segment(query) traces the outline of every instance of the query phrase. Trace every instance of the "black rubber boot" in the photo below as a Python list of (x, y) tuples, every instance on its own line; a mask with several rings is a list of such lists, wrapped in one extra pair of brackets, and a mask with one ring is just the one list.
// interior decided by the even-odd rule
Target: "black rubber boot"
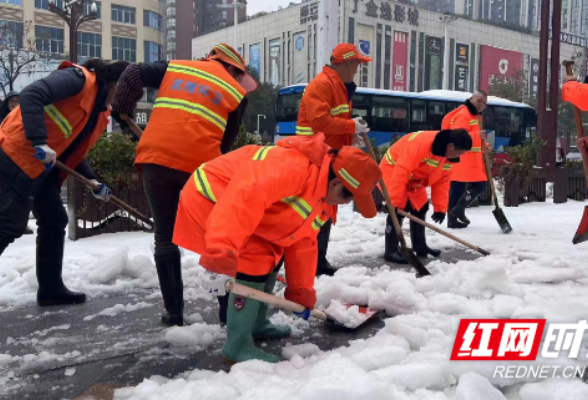
[(404, 265), (408, 264), (407, 258), (399, 248), (399, 241), (390, 216), (388, 216), (387, 221), (385, 236), (385, 250), (384, 259), (387, 261), (392, 263)]
[(218, 296), (217, 299), (219, 306), (219, 319), (220, 323), (222, 326), (226, 325), (227, 319), (227, 309), (229, 297), (228, 293), (227, 295), (223, 296)]
[[(411, 221), (410, 224), (410, 233), (412, 244), (413, 249), (417, 256), (421, 258), (427, 258), (428, 254), (436, 258), (440, 256), (442, 252), (440, 250), (429, 248), (426, 241), (425, 227), (415, 222)], [(426, 216), (426, 212), (417, 214), (417, 217), (424, 220)]]
[(85, 303), (86, 299), (86, 294), (73, 292), (66, 288), (62, 280), (62, 271), (65, 237), (54, 237), (42, 239), (39, 235), (37, 238), (36, 263), (36, 270), (39, 287), (37, 293), (37, 302), (39, 306), (69, 305)]
[(463, 229), (468, 227), (468, 225), (461, 222), (455, 217), (454, 218), (451, 214), (447, 216), (448, 220), (448, 228), (453, 229)]
[(168, 326), (183, 326), (184, 322), (183, 317), (184, 300), (183, 299), (183, 284), (181, 272), (181, 260), (179, 251), (177, 255), (169, 256), (163, 260), (156, 260), (156, 266), (161, 290), (166, 311), (162, 316), (161, 321)]
[(337, 268), (333, 267), (328, 261), (326, 257), (327, 254), (331, 227), (332, 223), (330, 220), (325, 223), (321, 229), (317, 238), (318, 250), (318, 254), (316, 277), (323, 275), (332, 276), (337, 272)]

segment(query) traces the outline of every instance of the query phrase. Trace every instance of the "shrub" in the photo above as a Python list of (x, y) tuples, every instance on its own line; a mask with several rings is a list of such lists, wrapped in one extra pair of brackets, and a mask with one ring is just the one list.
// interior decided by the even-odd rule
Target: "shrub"
[(133, 165), (136, 153), (136, 144), (126, 135), (122, 133), (110, 133), (102, 136), (88, 154), (87, 159), (89, 163), (101, 180), (110, 187), (123, 188), (131, 187), (133, 178), (130, 172), (133, 168)]

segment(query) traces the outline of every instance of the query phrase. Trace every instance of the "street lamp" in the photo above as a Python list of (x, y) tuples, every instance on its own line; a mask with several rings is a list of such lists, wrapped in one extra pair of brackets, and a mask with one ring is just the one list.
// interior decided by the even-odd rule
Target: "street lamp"
[(259, 114), (258, 116), (257, 114), (257, 133), (260, 134), (260, 117), (263, 117), (264, 121), (266, 119), (266, 115)]
[(442, 90), (449, 90), (449, 80), (450, 48), (449, 25), (452, 22), (456, 20), (456, 18), (447, 14), (445, 14), (439, 17), (440, 21), (444, 22), (445, 31), (444, 48), (444, 58), (443, 75)]
[(70, 1), (64, 0), (64, 5), (63, 10), (56, 5), (56, 0), (49, 0), (48, 10), (57, 15), (68, 24), (70, 35), (69, 45), (70, 55), (70, 60), (73, 64), (77, 62), (77, 32), (79, 27), (85, 22), (97, 19), (97, 6), (95, 2), (92, 3), (90, 7), (90, 14), (83, 15), (83, 0), (72, 0)]
[(247, 0), (233, 0), (233, 4), (225, 4), (217, 5), (218, 8), (228, 9), (233, 8), (234, 12), (234, 49), (238, 51), (238, 8), (245, 8), (247, 4)]

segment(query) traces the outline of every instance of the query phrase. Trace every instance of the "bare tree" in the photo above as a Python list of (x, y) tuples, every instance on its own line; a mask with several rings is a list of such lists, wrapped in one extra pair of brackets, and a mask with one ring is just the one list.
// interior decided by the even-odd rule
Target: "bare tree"
[(30, 73), (34, 72), (37, 62), (41, 60), (42, 53), (37, 50), (32, 21), (26, 21), (23, 23), (19, 23), (7, 21), (0, 21), (3, 23), (0, 27), (0, 87), (5, 97), (9, 91), (13, 91), (16, 80), (24, 73)]

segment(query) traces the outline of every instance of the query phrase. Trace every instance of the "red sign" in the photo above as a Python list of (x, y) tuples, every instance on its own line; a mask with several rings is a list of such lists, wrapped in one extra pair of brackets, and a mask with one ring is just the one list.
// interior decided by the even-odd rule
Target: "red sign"
[(451, 357), (452, 360), (535, 360), (537, 355), (546, 321), (542, 319), (522, 319), (518, 320), (502, 319), (463, 319), (460, 323)]
[(490, 85), (498, 80), (506, 80), (514, 75), (522, 69), (522, 53), (511, 51), (484, 45), (481, 48), (480, 88), (480, 89), (486, 91)]
[(407, 72), (408, 50), (408, 34), (403, 32), (394, 31), (394, 41), (392, 73), (392, 90), (399, 91), (407, 91)]

